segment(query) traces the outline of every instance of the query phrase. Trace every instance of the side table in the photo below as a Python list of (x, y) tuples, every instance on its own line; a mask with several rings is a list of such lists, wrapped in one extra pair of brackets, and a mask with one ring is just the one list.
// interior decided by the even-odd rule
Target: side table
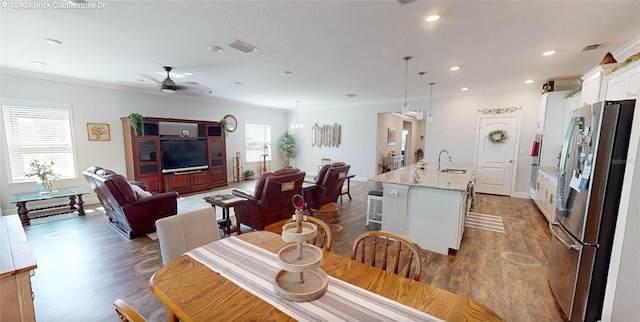
[[(206, 202), (212, 205), (212, 207), (220, 207), (222, 210), (222, 219), (218, 221), (218, 226), (222, 229), (224, 233), (224, 237), (228, 237), (233, 233), (241, 234), (240, 221), (239, 206), (248, 200), (246, 199), (229, 194), (227, 195), (216, 195), (208, 196), (203, 198)], [(229, 209), (233, 207), (234, 209), (236, 222), (236, 226), (232, 227), (230, 219)]]
[(350, 179), (355, 177), (355, 174), (351, 174), (353, 175), (348, 175), (346, 178), (347, 185), (347, 189), (346, 192), (342, 192), (342, 190), (339, 196), (340, 196), (341, 205), (343, 201), (342, 199), (342, 196), (346, 194), (349, 198), (349, 200), (352, 200), (352, 198), (350, 194)]

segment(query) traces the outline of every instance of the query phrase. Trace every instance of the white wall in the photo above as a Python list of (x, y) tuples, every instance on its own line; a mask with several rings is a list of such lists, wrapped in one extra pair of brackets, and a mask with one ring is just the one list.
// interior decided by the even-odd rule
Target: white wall
[[(379, 129), (378, 113), (400, 112), (401, 102), (318, 110), (300, 110), (299, 119), (305, 128), (296, 132), (300, 152), (293, 165), (309, 172), (317, 171), (317, 165), (322, 157), (328, 157), (337, 161), (344, 161), (352, 165), (350, 172), (360, 179), (370, 178), (376, 174), (379, 156), (376, 149), (385, 155), (392, 147), (399, 153), (400, 131), (402, 127), (402, 119), (396, 117), (397, 122), (384, 119), (385, 125)], [(495, 108), (517, 106), (523, 108), (511, 115), (521, 115), (520, 140), (519, 145), (524, 155), (519, 156), (516, 172), (515, 195), (528, 197), (531, 160), (529, 156), (530, 149), (535, 133), (540, 93), (536, 90), (507, 92), (478, 95), (469, 95), (451, 98), (434, 99), (432, 103), (433, 124), (424, 122), (426, 129), (418, 129), (418, 133), (424, 133), (426, 139), (418, 144), (423, 145), (425, 161), (432, 162), (436, 161), (438, 152), (447, 148), (455, 162), (468, 163), (475, 163), (475, 152), (477, 119), (481, 114), (476, 110), (484, 108)], [(315, 123), (322, 124), (342, 124), (342, 144), (339, 148), (311, 147), (310, 127)], [(390, 147), (386, 146), (386, 130), (392, 124), (396, 124), (398, 136), (396, 146)], [(293, 113), (289, 113), (288, 125), (293, 123)], [(418, 101), (410, 101), (410, 106), (416, 106)], [(414, 140), (419, 140), (418, 134)]]
[[(146, 116), (171, 118), (218, 121), (226, 114), (233, 114), (237, 119), (239, 124), (237, 130), (229, 134), (226, 141), (227, 147), (227, 175), (232, 180), (231, 158), (237, 152), (244, 154), (244, 122), (271, 124), (274, 136), (272, 144), (276, 146), (277, 137), (285, 126), (285, 112), (278, 110), (248, 107), (240, 104), (162, 94), (146, 94), (121, 90), (116, 88), (108, 88), (82, 84), (78, 81), (45, 76), (48, 80), (34, 78), (4, 71), (0, 76), (0, 91), (2, 100), (15, 100), (71, 104), (74, 130), (73, 135), (76, 144), (78, 177), (73, 179), (55, 181), (54, 186), (63, 187), (81, 186), (90, 189), (80, 172), (90, 166), (98, 165), (115, 171), (122, 174), (126, 174), (124, 155), (123, 129), (120, 118), (132, 112), (136, 112)], [(35, 187), (34, 183), (9, 184), (6, 151), (3, 139), (0, 149), (0, 163), (1, 207), (6, 215), (17, 212), (15, 205), (9, 203), (8, 194), (29, 191)], [(110, 128), (111, 141), (88, 141), (86, 123), (108, 123)], [(279, 157), (275, 157), (271, 166), (273, 170), (282, 167), (283, 163)], [(85, 198), (85, 202), (98, 202), (93, 194), (91, 198)], [(245, 165), (245, 168), (252, 168), (252, 165)], [(4, 137), (4, 129), (0, 128), (2, 132)]]

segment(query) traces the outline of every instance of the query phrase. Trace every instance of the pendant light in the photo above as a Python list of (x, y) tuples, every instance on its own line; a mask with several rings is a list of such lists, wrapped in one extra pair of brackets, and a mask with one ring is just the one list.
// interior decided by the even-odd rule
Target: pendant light
[(409, 106), (407, 100), (407, 94), (408, 88), (407, 90), (408, 76), (408, 61), (413, 58), (411, 57), (413, 56), (407, 56), (402, 59), (405, 61), (405, 100), (402, 109), (402, 115), (408, 115), (409, 113)]
[(418, 121), (419, 120), (423, 119), (422, 100), (422, 81), (423, 77), (426, 72), (419, 72), (418, 74), (420, 75), (419, 90), (420, 95), (419, 98), (419, 110), (418, 108), (417, 113), (416, 117)]
[(299, 101), (296, 101), (296, 123), (292, 125), (291, 126), (292, 129), (301, 129), (303, 128), (303, 124), (300, 124), (299, 121)]
[(429, 112), (427, 118), (427, 123), (432, 123), (433, 119), (432, 120), (432, 115), (431, 111), (432, 107), (432, 101), (433, 85), (436, 83), (432, 82), (428, 84), (431, 86), (430, 87), (430, 91), (429, 106)]

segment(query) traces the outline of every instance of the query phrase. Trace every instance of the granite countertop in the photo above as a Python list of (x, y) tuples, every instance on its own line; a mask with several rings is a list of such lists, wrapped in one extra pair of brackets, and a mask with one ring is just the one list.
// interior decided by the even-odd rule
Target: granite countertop
[(404, 168), (402, 168), (378, 175), (367, 180), (384, 183), (407, 185), (411, 186), (440, 189), (462, 191), (466, 191), (469, 182), (475, 180), (475, 170), (473, 165), (469, 164), (460, 164), (445, 162), (441, 164), (441, 170), (446, 169), (463, 169), (468, 171), (464, 174), (450, 173), (442, 172), (438, 173), (436, 167), (436, 163), (429, 163), (424, 170), (418, 169), (418, 173), (423, 178), (417, 183), (412, 182), (412, 176), (415, 169), (417, 169), (417, 164), (412, 164)]
[(539, 170), (545, 173), (543, 175), (547, 174), (545, 175), (551, 179), (556, 179), (557, 181), (557, 170), (559, 170), (555, 167), (540, 167)]

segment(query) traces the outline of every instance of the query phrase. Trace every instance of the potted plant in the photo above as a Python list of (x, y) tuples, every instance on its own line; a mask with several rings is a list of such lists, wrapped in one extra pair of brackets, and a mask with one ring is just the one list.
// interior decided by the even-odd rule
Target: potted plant
[(224, 119), (223, 119), (219, 121), (219, 123), (221, 128), (221, 132), (223, 137), (226, 137), (226, 133), (228, 132), (227, 121)]
[(297, 154), (296, 144), (294, 135), (287, 130), (282, 135), (278, 140), (278, 146), (279, 152), (282, 158), (285, 159), (285, 168), (291, 168), (290, 163), (290, 158), (295, 157)]
[(245, 180), (255, 179), (255, 172), (252, 170), (246, 170), (243, 172), (243, 176)]
[(391, 168), (390, 164), (383, 160), (382, 160), (380, 164), (377, 166), (381, 168), (381, 173), (385, 173), (390, 171), (391, 169)]
[(143, 137), (145, 134), (144, 122), (144, 118), (141, 114), (137, 113), (130, 113), (128, 117), (130, 122), (130, 125), (133, 131), (135, 137), (139, 135), (139, 132)]
[(52, 192), (52, 181), (59, 177), (54, 171), (53, 168), (54, 162), (52, 161), (48, 163), (46, 162), (41, 163), (36, 159), (35, 159), (29, 163), (30, 168), (30, 172), (25, 174), (26, 177), (37, 177), (37, 188), (38, 192), (43, 193), (48, 193)]

